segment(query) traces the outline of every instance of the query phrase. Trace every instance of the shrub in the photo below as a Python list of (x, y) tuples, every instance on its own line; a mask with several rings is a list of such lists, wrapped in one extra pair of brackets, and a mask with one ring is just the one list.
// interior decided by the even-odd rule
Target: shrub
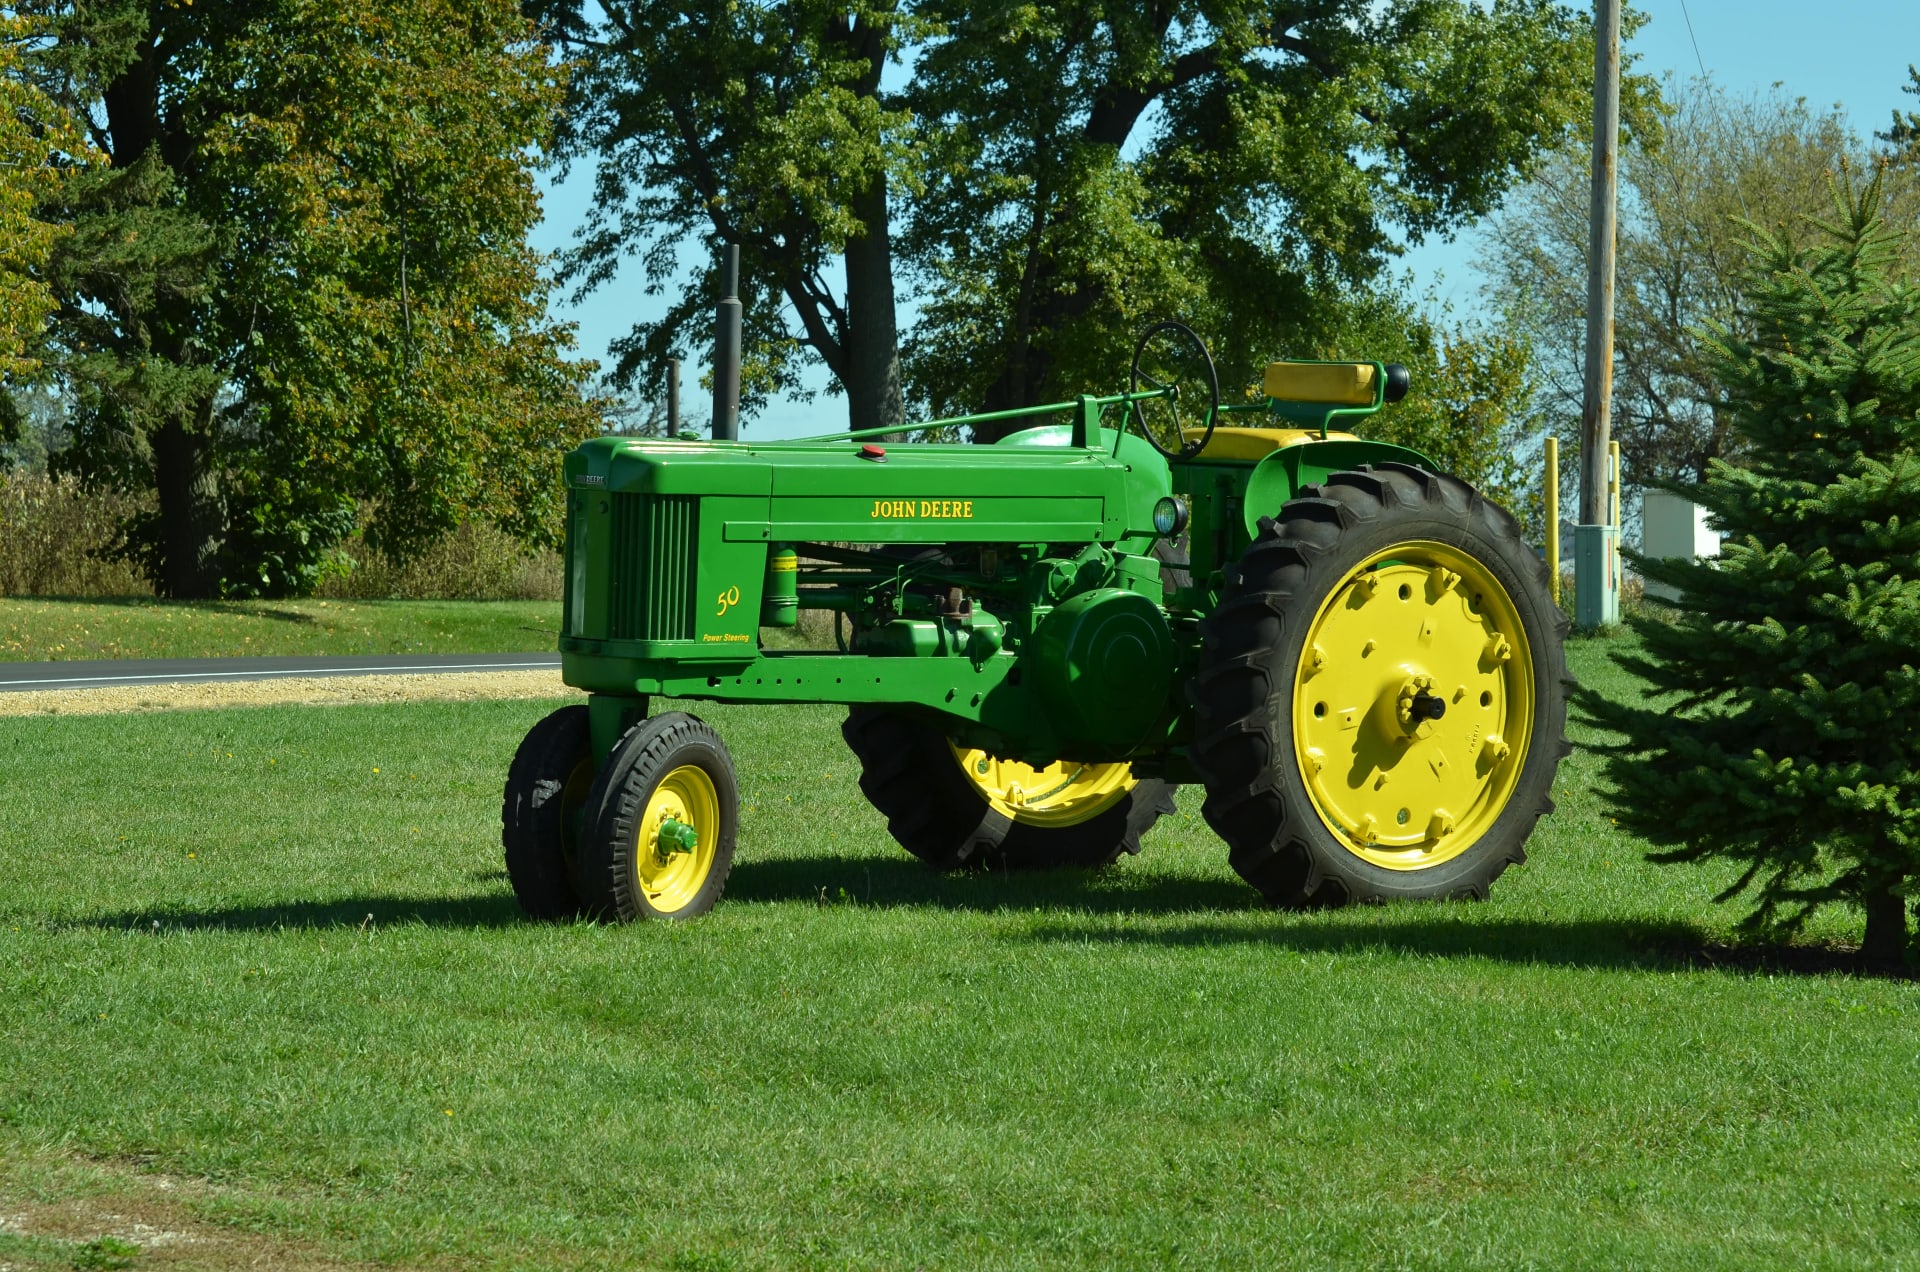
[(561, 600), (562, 590), (561, 558), (555, 551), (530, 554), (522, 543), (488, 524), (469, 521), (404, 565), (396, 564), (368, 546), (361, 534), (353, 535), (335, 552), (333, 565), (324, 573), (315, 596), (342, 599), (378, 599)]
[(0, 470), (0, 596), (151, 596), (151, 587), (134, 563), (108, 556), (118, 541), (121, 521), (143, 510), (142, 500), (109, 492), (83, 492), (74, 478), (38, 472)]

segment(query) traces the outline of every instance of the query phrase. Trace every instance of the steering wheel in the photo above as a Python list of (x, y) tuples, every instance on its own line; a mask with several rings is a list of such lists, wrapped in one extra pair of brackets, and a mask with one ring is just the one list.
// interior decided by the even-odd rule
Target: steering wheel
[[(1191, 459), (1202, 451), (1211, 439), (1219, 413), (1220, 399), (1217, 371), (1203, 340), (1193, 329), (1178, 321), (1160, 321), (1146, 328), (1136, 344), (1130, 371), (1130, 393), (1159, 392), (1160, 397), (1129, 402), (1128, 419), (1160, 454), (1175, 462)], [(1204, 427), (1203, 435), (1196, 441), (1186, 441), (1185, 432)]]

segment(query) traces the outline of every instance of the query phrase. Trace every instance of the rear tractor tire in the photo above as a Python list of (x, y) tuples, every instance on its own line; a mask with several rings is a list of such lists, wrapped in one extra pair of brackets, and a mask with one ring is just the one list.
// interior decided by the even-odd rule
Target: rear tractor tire
[(1204, 816), (1229, 846), (1231, 865), (1272, 904), (1298, 906), (1395, 899), (1482, 898), (1508, 865), (1524, 861), (1524, 845), (1539, 817), (1552, 810), (1550, 787), (1566, 752), (1563, 637), (1568, 623), (1549, 595), (1546, 572), (1510, 515), (1460, 480), (1395, 463), (1333, 475), (1285, 504), (1227, 575), (1228, 590), (1207, 624), (1195, 692), (1194, 759), (1207, 788)]
[(575, 878), (578, 834), (583, 810), (594, 779), (587, 708), (572, 705), (549, 714), (529, 731), (515, 754), (506, 782), (502, 813), (502, 839), (508, 876), (522, 909), (532, 919), (553, 921), (578, 917), (582, 908)]
[(842, 727), (843, 736), (861, 767), (860, 788), (873, 806), (887, 818), (890, 834), (910, 853), (938, 871), (971, 868), (1023, 870), (1103, 867), (1140, 850), (1142, 836), (1163, 815), (1173, 811), (1173, 785), (1162, 780), (1134, 778), (1127, 763), (1084, 764), (1065, 760), (1041, 769), (957, 746), (937, 726), (902, 712), (876, 707), (854, 707)]
[(738, 826), (738, 788), (733, 762), (718, 734), (705, 722), (684, 712), (667, 712), (635, 724), (621, 737), (596, 779), (589, 797), (578, 857), (579, 892), (586, 912), (608, 920), (687, 919), (706, 914), (720, 899), (733, 862)]

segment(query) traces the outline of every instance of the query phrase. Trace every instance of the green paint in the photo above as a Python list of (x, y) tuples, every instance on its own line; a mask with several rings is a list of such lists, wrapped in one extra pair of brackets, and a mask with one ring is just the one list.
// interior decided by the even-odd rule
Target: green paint
[[(584, 444), (565, 460), (570, 509), (563, 660), (566, 682), (594, 694), (594, 744), (604, 752), (653, 697), (724, 702), (893, 704), (938, 715), (958, 740), (1031, 762), (1151, 757), (1178, 768), (1188, 725), (1185, 685), (1197, 658), (1200, 626), (1222, 588), (1221, 572), (1302, 486), (1365, 463), (1429, 463), (1411, 450), (1323, 433), (1331, 420), (1344, 427), (1380, 408), (1268, 402), (1231, 408), (1223, 428), (1320, 429), (1254, 461), (1201, 456), (1170, 464), (1141, 437), (1113, 430), (1129, 398), (1117, 394), (938, 424), (1030, 417), (1037, 423), (995, 445), (866, 443), (867, 432), (782, 443), (716, 443), (605, 437)], [(1191, 503), (1191, 585), (1166, 595), (1151, 522), (1154, 503), (1177, 491)], [(849, 651), (803, 653), (763, 651), (759, 627), (792, 625), (803, 609), (837, 610), (854, 631)]]

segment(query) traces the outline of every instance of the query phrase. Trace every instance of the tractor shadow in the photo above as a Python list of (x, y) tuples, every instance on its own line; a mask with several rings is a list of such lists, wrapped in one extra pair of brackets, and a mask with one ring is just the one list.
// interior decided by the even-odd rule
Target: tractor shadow
[[(1761, 943), (1729, 945), (1684, 922), (1599, 918), (1551, 920), (1505, 916), (1487, 903), (1408, 903), (1325, 912), (1294, 912), (1266, 908), (1236, 881), (1172, 878), (1143, 870), (941, 874), (902, 860), (817, 856), (739, 862), (715, 920), (741, 902), (846, 910), (879, 909), (1034, 915), (1034, 921), (1006, 938), (1020, 943), (1190, 949), (1260, 946), (1292, 955), (1379, 953), (1413, 957), (1648, 972), (1717, 971), (1756, 975), (1850, 975), (1920, 982), (1920, 968), (1866, 966), (1852, 949)], [(491, 931), (538, 925), (525, 917), (508, 887), (481, 895), (457, 897), (380, 894), (246, 906), (129, 910), (75, 921), (70, 926), (123, 932), (376, 930), (401, 924)], [(503, 871), (474, 873), (474, 878), (504, 884)], [(1150, 922), (1118, 924), (1100, 921), (1110, 917), (1143, 918)]]
[(897, 856), (867, 858), (821, 855), (736, 861), (728, 881), (725, 903), (739, 901), (894, 908), (916, 908), (984, 912), (1059, 908), (1091, 914), (1165, 915), (1197, 911), (1258, 912), (1254, 893), (1234, 882), (1173, 878), (1122, 869), (1109, 872), (1069, 869), (1011, 872), (982, 870), (941, 873)]
[(372, 930), (388, 926), (416, 923), (433, 927), (485, 929), (519, 926), (528, 922), (509, 890), (496, 895), (453, 897), (375, 895), (261, 905), (191, 909), (154, 908), (121, 912), (78, 921), (73, 926), (120, 931), (219, 931), (252, 932), (284, 930), (345, 929)]
[[(1761, 975), (1852, 975), (1920, 981), (1920, 968), (1872, 968), (1850, 949), (1766, 943), (1728, 944), (1687, 923), (1626, 917), (1549, 920), (1503, 916), (1488, 903), (1405, 903), (1317, 913), (1268, 909), (1238, 882), (1172, 878), (1141, 871), (938, 874), (911, 862), (821, 856), (738, 862), (729, 880), (728, 901), (982, 912), (1047, 912), (1046, 920), (1012, 938), (1029, 943), (1189, 948), (1263, 946), (1293, 954), (1386, 954), (1449, 959), (1485, 959), (1514, 964), (1657, 972), (1714, 970)], [(1122, 915), (1176, 920), (1123, 926), (1077, 920)]]

